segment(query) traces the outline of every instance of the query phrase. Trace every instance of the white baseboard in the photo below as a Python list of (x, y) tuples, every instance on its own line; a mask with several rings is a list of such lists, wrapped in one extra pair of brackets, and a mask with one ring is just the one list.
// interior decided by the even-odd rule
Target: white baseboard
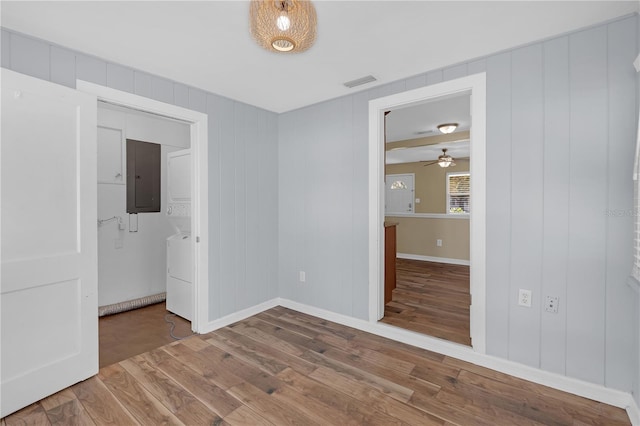
[(277, 306), (280, 305), (278, 298), (272, 299), (242, 310), (209, 322), (204, 326), (201, 335), (218, 329), (229, 325), (247, 318)]
[(374, 323), (303, 304), (286, 299), (279, 298), (276, 304), (307, 314), (394, 340), (449, 356), (536, 383), (627, 410), (633, 425), (640, 425), (640, 414), (632, 394), (535, 368), (493, 356), (475, 352), (469, 347), (420, 334), (381, 323)]
[(242, 310), (210, 322), (205, 327), (204, 333), (213, 331), (277, 306), (281, 306), (310, 315), (370, 333), (465, 361), (526, 380), (610, 405), (621, 408), (626, 410), (633, 426), (640, 426), (640, 410), (632, 395), (628, 393), (531, 367), (511, 361), (475, 352), (470, 348), (466, 346), (402, 329), (383, 323), (375, 323), (352, 317), (282, 298), (275, 298)]
[(403, 253), (397, 253), (396, 258), (406, 259), (413, 260), (426, 261), (440, 263), (452, 264), (459, 265), (464, 265), (469, 266), (471, 261), (467, 260), (459, 259), (436, 257), (411, 254)]
[(627, 413), (633, 426), (640, 426), (640, 410), (635, 400), (632, 395), (629, 395), (630, 402), (629, 402), (627, 407), (626, 408)]

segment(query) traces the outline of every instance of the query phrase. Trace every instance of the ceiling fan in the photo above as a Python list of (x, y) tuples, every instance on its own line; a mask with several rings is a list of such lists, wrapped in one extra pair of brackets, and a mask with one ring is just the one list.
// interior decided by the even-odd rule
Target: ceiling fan
[[(430, 165), (437, 164), (441, 167), (444, 168), (457, 165), (455, 163), (455, 162), (454, 158), (447, 154), (447, 148), (442, 148), (443, 154), (439, 156), (437, 160), (428, 162), (423, 166), (428, 166)], [(422, 161), (420, 162), (424, 162), (426, 161)]]

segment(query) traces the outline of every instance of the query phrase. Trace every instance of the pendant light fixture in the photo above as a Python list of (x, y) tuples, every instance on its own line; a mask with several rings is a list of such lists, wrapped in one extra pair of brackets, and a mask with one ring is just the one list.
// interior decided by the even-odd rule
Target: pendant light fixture
[(315, 8), (309, 0), (251, 0), (250, 7), (250, 31), (252, 36), (260, 46), (268, 50), (276, 52), (288, 52), (295, 53), (307, 50), (315, 42), (317, 21)]

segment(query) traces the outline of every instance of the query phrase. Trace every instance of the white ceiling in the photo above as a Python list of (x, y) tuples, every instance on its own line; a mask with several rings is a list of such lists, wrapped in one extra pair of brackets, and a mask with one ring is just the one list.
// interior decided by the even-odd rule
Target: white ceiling
[[(471, 122), (470, 109), (470, 94), (464, 94), (393, 110), (386, 117), (386, 125), (387, 143), (441, 135), (442, 134), (437, 128), (438, 124), (451, 123), (458, 123), (459, 125), (454, 134), (465, 131), (470, 129)], [(470, 154), (470, 145), (466, 131), (461, 139), (449, 142), (406, 148), (399, 148), (388, 150), (385, 159), (387, 164), (394, 164), (435, 160), (443, 153), (441, 149), (446, 148), (448, 154), (455, 158), (468, 158)]]
[(466, 158), (470, 158), (470, 142), (468, 138), (462, 140), (435, 144), (403, 149), (392, 150), (386, 151), (386, 164), (395, 164), (437, 160), (439, 156), (443, 154), (442, 148), (447, 148), (447, 154), (455, 159)]
[[(639, 1), (406, 1), (315, 1), (318, 18), (318, 38), (312, 49), (300, 54), (279, 54), (268, 52), (257, 46), (248, 34), (248, 1), (233, 1), (153, 1), (121, 2), (115, 1), (21, 2), (1, 1), (1, 26), (111, 61), (181, 82), (276, 112), (283, 112), (371, 87), (569, 31), (638, 11)], [(341, 83), (368, 75), (374, 75), (379, 81), (354, 89), (346, 89)]]
[(442, 135), (437, 126), (441, 124), (458, 123), (457, 132), (469, 130), (471, 122), (470, 109), (470, 94), (464, 94), (458, 96), (426, 103), (411, 107), (393, 110), (386, 117), (386, 139), (387, 143), (439, 135)]

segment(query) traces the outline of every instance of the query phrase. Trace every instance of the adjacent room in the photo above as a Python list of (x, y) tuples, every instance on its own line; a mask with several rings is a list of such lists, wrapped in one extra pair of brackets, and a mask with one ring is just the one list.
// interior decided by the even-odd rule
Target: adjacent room
[(185, 123), (156, 115), (103, 103), (98, 104), (97, 136), (98, 234), (98, 302), (100, 337), (100, 367), (107, 366), (189, 335), (193, 293), (190, 287), (192, 279), (186, 272), (193, 268), (190, 252), (191, 221), (188, 213), (191, 208), (189, 160), (190, 127)]
[(391, 259), (385, 259), (386, 275), (395, 270), (395, 277), (390, 277), (388, 290), (385, 277), (385, 311), (382, 321), (399, 327), (470, 346), (470, 264), (469, 260), (470, 176), (470, 94), (456, 96), (424, 103), (420, 105), (395, 109), (385, 116), (385, 243), (388, 248), (395, 243), (395, 251), (385, 252)]
[(640, 425), (640, 226), (639, 203), (640, 5), (637, 1), (365, 1), (297, 0), (64, 2), (66, 1), (1, 1), (0, 274), (0, 426), (16, 424), (432, 424), (436, 425), (557, 424)]

